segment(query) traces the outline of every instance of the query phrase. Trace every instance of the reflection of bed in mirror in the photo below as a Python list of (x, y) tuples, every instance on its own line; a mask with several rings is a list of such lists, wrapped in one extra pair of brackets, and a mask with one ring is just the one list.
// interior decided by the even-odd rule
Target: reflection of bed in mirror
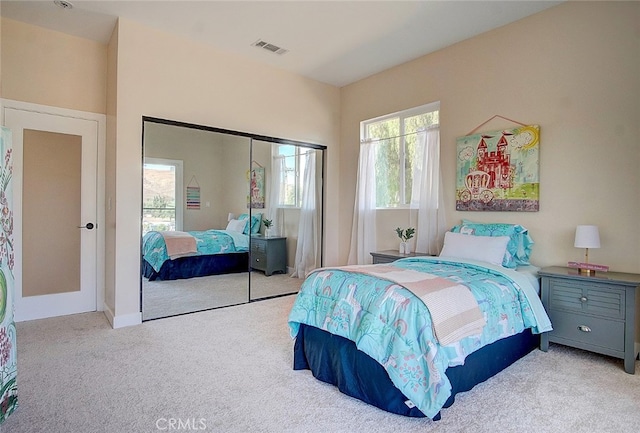
[[(166, 236), (169, 232), (161, 232), (151, 231), (144, 235), (143, 242), (142, 275), (150, 281), (185, 279), (204, 276), (231, 273), (246, 272), (248, 267), (248, 252), (246, 248), (236, 248), (232, 238), (225, 231), (213, 230), (195, 232), (179, 232), (194, 240), (194, 246), (197, 244), (203, 247), (199, 249), (195, 248), (186, 252), (169, 254)], [(206, 255), (205, 249), (211, 249), (211, 245), (216, 246), (216, 251)]]
[(143, 236), (141, 274), (150, 281), (161, 280), (173, 280), (233, 273), (247, 272), (249, 267), (249, 246), (250, 240), (249, 233), (254, 234), (258, 232), (261, 222), (261, 214), (251, 216), (252, 223), (249, 227), (247, 214), (243, 214), (237, 219), (231, 219), (224, 230), (213, 229), (202, 231), (149, 231)]

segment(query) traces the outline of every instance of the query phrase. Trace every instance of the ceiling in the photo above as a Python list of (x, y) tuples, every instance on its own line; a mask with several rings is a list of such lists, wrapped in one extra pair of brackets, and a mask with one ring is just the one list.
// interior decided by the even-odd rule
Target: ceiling
[[(487, 31), (515, 21), (561, 3), (563, 1), (522, 0), (500, 1), (400, 1), (396, 0), (378, 1), (268, 1), (202, 1), (91, 1), (69, 0), (74, 7), (66, 9), (56, 6), (52, 0), (44, 1), (31, 0), (13, 1), (1, 0), (0, 14), (4, 17), (85, 38), (107, 43), (118, 17), (123, 18), (213, 46), (217, 49), (340, 87)], [(260, 39), (288, 50), (285, 54), (277, 54), (251, 45)]]

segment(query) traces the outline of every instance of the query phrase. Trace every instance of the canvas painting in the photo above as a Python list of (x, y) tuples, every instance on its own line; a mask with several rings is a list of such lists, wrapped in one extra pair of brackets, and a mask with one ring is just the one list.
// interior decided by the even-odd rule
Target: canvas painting
[(16, 328), (14, 320), (14, 277), (13, 272), (15, 261), (13, 245), (13, 238), (12, 163), (11, 131), (4, 127), (0, 127), (0, 280), (0, 425), (17, 407), (18, 402), (17, 389), (17, 349)]
[(187, 186), (187, 209), (195, 210), (200, 209), (201, 200), (200, 193), (200, 186)]
[(539, 210), (539, 125), (528, 125), (512, 129), (480, 133), (457, 138), (457, 170), (456, 193), (456, 210), (465, 211), (518, 211), (533, 212)]

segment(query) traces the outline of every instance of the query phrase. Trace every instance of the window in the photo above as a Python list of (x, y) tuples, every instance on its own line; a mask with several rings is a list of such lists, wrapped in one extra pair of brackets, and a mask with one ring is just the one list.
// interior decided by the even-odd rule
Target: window
[(173, 160), (154, 158), (145, 158), (143, 169), (143, 234), (153, 230), (164, 231), (182, 230), (182, 214), (183, 162), (179, 160)]
[(439, 103), (433, 103), (361, 122), (361, 139), (373, 141), (376, 146), (375, 179), (376, 185), (376, 208), (401, 208), (410, 206), (413, 177), (413, 163), (415, 158), (416, 134), (420, 129), (439, 126)]
[(276, 160), (282, 161), (280, 168), (280, 188), (279, 205), (283, 206), (300, 207), (302, 201), (303, 183), (302, 175), (305, 169), (306, 159), (304, 156), (307, 149), (298, 147), (291, 145), (277, 145), (277, 151)]

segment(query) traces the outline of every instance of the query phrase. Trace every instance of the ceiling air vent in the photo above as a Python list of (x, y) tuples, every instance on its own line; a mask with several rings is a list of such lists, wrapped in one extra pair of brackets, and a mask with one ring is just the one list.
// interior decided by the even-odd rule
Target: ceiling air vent
[(263, 40), (260, 39), (255, 42), (251, 45), (253, 46), (264, 49), (273, 53), (277, 54), (282, 55), (288, 52), (289, 50), (280, 47), (273, 44), (267, 42)]
[(54, 4), (60, 8), (69, 10), (73, 8), (73, 4), (71, 2), (64, 0), (54, 0)]

